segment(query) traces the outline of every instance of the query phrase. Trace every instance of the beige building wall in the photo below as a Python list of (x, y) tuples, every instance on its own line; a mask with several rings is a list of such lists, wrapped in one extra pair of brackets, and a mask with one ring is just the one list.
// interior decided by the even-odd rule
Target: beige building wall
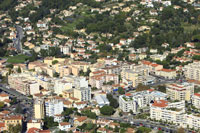
[(42, 129), (42, 122), (28, 122), (27, 125), (27, 130), (31, 128), (35, 128)]
[(40, 99), (37, 99), (34, 104), (34, 118), (37, 119), (43, 119), (45, 114), (44, 111), (44, 101)]
[(78, 99), (79, 99), (80, 102), (82, 97), (81, 94), (81, 90), (78, 89), (74, 89), (74, 97)]

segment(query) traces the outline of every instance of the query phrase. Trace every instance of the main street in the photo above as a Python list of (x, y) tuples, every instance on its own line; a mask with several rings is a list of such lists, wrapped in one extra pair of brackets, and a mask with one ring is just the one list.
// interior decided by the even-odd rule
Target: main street
[[(142, 126), (158, 130), (161, 130), (165, 132), (175, 133), (177, 132), (177, 128), (179, 128), (175, 125), (163, 124), (159, 122), (157, 122), (141, 119), (133, 119), (133, 116), (129, 115), (131, 116), (114, 117), (104, 116), (98, 116), (98, 118), (104, 118), (102, 119), (112, 120), (123, 123), (129, 123), (134, 126)], [(188, 133), (192, 133), (193, 132), (186, 129), (184, 130)]]
[(24, 100), (28, 102), (31, 102), (33, 100), (24, 95), (20, 93), (15, 90), (10, 88), (11, 89), (6, 88), (5, 85), (0, 84), (0, 90), (7, 93), (12, 97), (15, 97), (19, 100)]
[(30, 98), (20, 93), (15, 90), (10, 88), (9, 90), (5, 85), (1, 84), (0, 85), (0, 90), (8, 94), (10, 94), (8, 95), (12, 98), (16, 97), (19, 102), (21, 102), (18, 104), (20, 104), (25, 113), (26, 119), (27, 121), (32, 119), (33, 111), (33, 100)]

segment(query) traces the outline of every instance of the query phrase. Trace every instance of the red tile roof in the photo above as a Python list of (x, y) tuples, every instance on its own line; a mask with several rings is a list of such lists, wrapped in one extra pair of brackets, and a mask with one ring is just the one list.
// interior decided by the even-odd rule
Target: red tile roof
[(199, 93), (195, 93), (194, 95), (200, 97), (200, 94)]
[(151, 92), (155, 90), (153, 89), (149, 89), (150, 90), (147, 90)]
[(0, 123), (0, 128), (1, 128), (5, 127), (5, 123)]
[(9, 116), (4, 119), (6, 120), (22, 120), (22, 116), (18, 115), (12, 115), (14, 116)]
[(168, 101), (162, 100), (158, 101), (153, 101), (155, 102), (151, 105), (157, 107), (161, 107), (162, 108), (167, 106), (168, 104), (167, 105)]
[(86, 104), (88, 103), (85, 101), (80, 101), (82, 102), (78, 102), (74, 103), (77, 105)]
[(133, 94), (129, 93), (126, 93), (125, 96), (131, 96)]
[(87, 116), (80, 116), (79, 118), (78, 116), (76, 120), (80, 122), (82, 122), (86, 120), (87, 118)]
[(2, 93), (1, 92), (0, 97), (6, 97), (10, 95), (3, 93)]
[(66, 122), (61, 122), (60, 124), (61, 126), (70, 125), (70, 123)]
[(172, 72), (176, 70), (171, 69), (161, 69), (161, 71), (168, 72)]
[(27, 133), (37, 133), (35, 132), (40, 130), (38, 128), (30, 128)]
[(49, 130), (40, 130), (39, 133), (51, 133), (51, 131)]

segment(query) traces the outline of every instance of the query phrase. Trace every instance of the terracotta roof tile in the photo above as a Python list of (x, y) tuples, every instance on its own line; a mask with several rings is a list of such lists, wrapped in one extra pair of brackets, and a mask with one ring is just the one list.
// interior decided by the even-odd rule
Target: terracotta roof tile
[(164, 107), (168, 106), (167, 102), (168, 104), (168, 101), (162, 100), (158, 101), (154, 101), (154, 104), (153, 102), (152, 106), (159, 107), (163, 108)]
[(10, 95), (3, 93), (2, 94), (1, 92), (0, 97), (8, 97)]
[(61, 126), (70, 125), (70, 123), (66, 122), (61, 122), (60, 124)]
[(80, 122), (82, 122), (86, 120), (87, 118), (87, 116), (80, 116), (79, 118), (78, 116), (76, 120)]

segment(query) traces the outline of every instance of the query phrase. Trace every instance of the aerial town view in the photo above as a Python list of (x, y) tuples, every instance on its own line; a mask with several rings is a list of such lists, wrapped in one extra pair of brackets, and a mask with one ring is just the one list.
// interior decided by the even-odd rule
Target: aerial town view
[(0, 0), (0, 132), (3, 133), (200, 133), (200, 0)]

